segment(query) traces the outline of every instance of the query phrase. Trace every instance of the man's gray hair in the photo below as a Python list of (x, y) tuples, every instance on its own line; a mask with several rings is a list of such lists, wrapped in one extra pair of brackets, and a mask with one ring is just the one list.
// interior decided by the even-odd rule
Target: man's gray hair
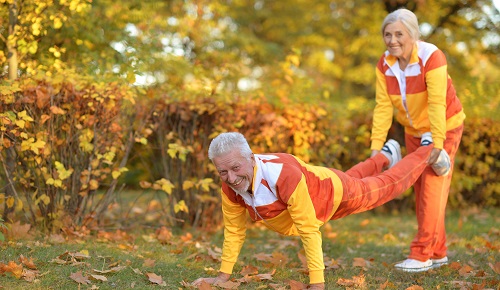
[(420, 34), (418, 20), (414, 13), (407, 9), (402, 8), (394, 11), (387, 15), (382, 24), (381, 31), (384, 36), (384, 31), (387, 25), (392, 24), (399, 21), (403, 24), (410, 34), (411, 38), (416, 41), (420, 39)]
[(211, 161), (214, 158), (226, 154), (236, 149), (240, 150), (241, 156), (248, 158), (252, 158), (252, 151), (245, 137), (241, 133), (235, 132), (229, 132), (225, 133), (222, 133), (212, 140), (209, 147), (208, 152), (208, 156)]

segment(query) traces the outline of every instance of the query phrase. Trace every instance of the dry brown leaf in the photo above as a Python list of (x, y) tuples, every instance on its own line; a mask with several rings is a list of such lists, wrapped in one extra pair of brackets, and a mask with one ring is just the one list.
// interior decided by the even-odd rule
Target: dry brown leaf
[(370, 267), (370, 262), (362, 258), (354, 258), (353, 261), (353, 267), (359, 267), (366, 268)]
[(202, 290), (212, 290), (212, 288), (210, 284), (204, 281), (202, 281), (200, 285), (199, 285), (197, 289)]
[(214, 251), (210, 248), (208, 248), (208, 254), (210, 258), (216, 262), (220, 261), (221, 254)]
[(51, 106), (50, 109), (51, 112), (56, 115), (58, 114), (62, 115), (67, 114), (65, 113), (67, 112), (62, 109), (56, 106)]
[(288, 286), (289, 284), (291, 290), (300, 290), (307, 289), (308, 285), (303, 283), (302, 282), (293, 280), (289, 280), (288, 282)]
[(242, 284), (238, 282), (234, 282), (230, 280), (229, 281), (223, 282), (217, 282), (213, 285), (226, 289), (238, 289), (238, 287)]
[(496, 262), (495, 264), (489, 263), (489, 265), (493, 271), (497, 274), (500, 274), (500, 262)]
[(22, 255), (20, 255), (19, 260), (20, 262), (30, 269), (34, 270), (38, 269), (37, 268), (33, 261), (33, 258), (28, 259), (26, 258)]
[(271, 255), (264, 253), (257, 253), (259, 254), (255, 254), (253, 257), (259, 261), (270, 261), (271, 259)]
[(192, 234), (188, 232), (189, 233), (187, 233), (183, 236), (180, 237), (182, 241), (186, 243), (186, 242), (190, 242), (192, 239)]
[(286, 286), (278, 284), (272, 283), (271, 282), (268, 286), (272, 289), (277, 290), (286, 290), (287, 288)]
[(462, 267), (460, 263), (458, 262), (452, 262), (449, 266), (451, 269), (458, 270)]
[(240, 271), (240, 273), (242, 276), (249, 275), (254, 275), (258, 274), (258, 270), (257, 267), (253, 266), (247, 265)]
[(74, 260), (80, 260), (92, 258), (90, 256), (85, 253), (79, 252), (75, 252), (73, 253), (68, 253), (70, 257), (71, 256)]
[(288, 264), (289, 259), (285, 254), (276, 252), (272, 254), (272, 258), (269, 261), (274, 265), (278, 266), (282, 266)]
[(157, 275), (154, 273), (146, 273), (146, 275), (148, 278), (150, 282), (157, 284), (161, 286), (166, 286), (166, 282), (164, 280), (163, 282), (162, 276)]
[(256, 277), (257, 277), (261, 280), (270, 280), (271, 282), (272, 278), (273, 274), (274, 276), (275, 271), (274, 269), (272, 273), (265, 273), (256, 275)]
[(360, 224), (360, 226), (364, 227), (365, 226), (369, 224), (370, 222), (370, 220), (368, 219), (364, 219)]
[(12, 275), (18, 279), (20, 279), (22, 276), (23, 272), (23, 268), (22, 264), (17, 264), (13, 261), (9, 261), (8, 264), (6, 264), (0, 263), (0, 274), (5, 273), (12, 273)]
[(424, 290), (424, 288), (418, 285), (413, 285), (407, 288), (405, 289), (408, 290)]
[(107, 270), (101, 270), (93, 269), (93, 271), (99, 273), (103, 274), (110, 273), (115, 273), (120, 271), (128, 267), (124, 266), (117, 266), (112, 268), (111, 268)]
[(65, 238), (60, 234), (51, 234), (48, 239), (49, 243), (56, 244), (61, 244), (66, 242)]
[(20, 221), (18, 221), (10, 225), (9, 237), (14, 240), (18, 239), (22, 239), (28, 237), (28, 233), (31, 228), (31, 225), (29, 224), (20, 225)]
[(89, 276), (93, 278), (93, 279), (101, 281), (106, 282), (108, 281), (107, 277), (106, 277), (102, 275), (89, 274), (91, 275)]
[(450, 281), (452, 282), (448, 282), (452, 285), (453, 288), (470, 289), (472, 288), (472, 284), (471, 282), (461, 281)]
[(459, 274), (462, 276), (470, 276), (470, 275), (473, 270), (473, 268), (468, 265), (464, 265), (459, 271)]
[(71, 279), (80, 284), (82, 284), (86, 285), (91, 283), (89, 279), (87, 277), (83, 276), (81, 272), (79, 271), (75, 273), (72, 273), (70, 276)]
[(22, 278), (27, 281), (29, 282), (33, 282), (39, 275), (39, 271), (37, 270), (23, 269), (23, 271)]
[(353, 276), (352, 279), (348, 279), (340, 278), (337, 280), (337, 284), (348, 287), (364, 287), (365, 285), (365, 277), (362, 273), (360, 276)]
[(155, 263), (155, 260), (151, 259), (149, 259), (149, 258), (145, 260), (143, 264), (143, 267), (154, 267)]
[(172, 233), (164, 226), (161, 227), (161, 228), (156, 231), (156, 239), (162, 244), (164, 244), (169, 243), (172, 237)]

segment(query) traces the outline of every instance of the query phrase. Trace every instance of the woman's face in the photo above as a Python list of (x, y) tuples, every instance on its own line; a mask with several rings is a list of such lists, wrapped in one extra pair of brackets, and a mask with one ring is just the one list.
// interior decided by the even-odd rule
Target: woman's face
[(401, 21), (394, 22), (396, 23), (389, 24), (385, 27), (383, 35), (384, 41), (388, 50), (390, 54), (399, 59), (404, 59), (409, 60), (415, 41)]

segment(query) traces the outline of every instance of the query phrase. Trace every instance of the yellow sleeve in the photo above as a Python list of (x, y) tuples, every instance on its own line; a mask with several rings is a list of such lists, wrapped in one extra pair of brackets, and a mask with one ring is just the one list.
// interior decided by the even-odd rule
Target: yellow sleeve
[(247, 220), (245, 207), (241, 206), (240, 204), (234, 203), (222, 192), (222, 209), (224, 225), (224, 239), (222, 251), (222, 261), (220, 271), (224, 273), (231, 274), (245, 239), (246, 235), (246, 220)]
[(381, 150), (386, 140), (388, 132), (392, 124), (394, 112), (394, 109), (390, 98), (387, 91), (387, 87), (385, 77), (383, 73), (377, 68), (376, 71), (376, 105), (374, 110), (372, 131), (371, 138), (371, 150)]
[(316, 218), (315, 210), (309, 194), (304, 174), (302, 177), (295, 190), (288, 201), (288, 210), (301, 238), (302, 243), (305, 251), (309, 272), (310, 283), (320, 283), (324, 282), (324, 266), (322, 246), (322, 239), (320, 227), (324, 224)]
[(448, 79), (447, 66), (445, 65), (429, 71), (425, 75), (428, 97), (428, 114), (433, 141), (435, 148), (442, 149), (444, 141), (446, 138), (446, 100)]

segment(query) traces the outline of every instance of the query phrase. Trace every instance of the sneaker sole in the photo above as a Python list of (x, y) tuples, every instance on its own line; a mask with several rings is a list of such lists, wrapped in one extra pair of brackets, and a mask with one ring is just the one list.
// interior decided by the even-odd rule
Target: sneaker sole
[(441, 267), (448, 264), (448, 262), (444, 262), (442, 263), (433, 263), (431, 267), (432, 268), (434, 269), (437, 268)]
[(427, 271), (433, 268), (433, 265), (431, 265), (431, 266), (419, 268), (407, 268), (395, 267), (395, 269), (406, 272), (416, 273), (417, 272), (422, 272)]

